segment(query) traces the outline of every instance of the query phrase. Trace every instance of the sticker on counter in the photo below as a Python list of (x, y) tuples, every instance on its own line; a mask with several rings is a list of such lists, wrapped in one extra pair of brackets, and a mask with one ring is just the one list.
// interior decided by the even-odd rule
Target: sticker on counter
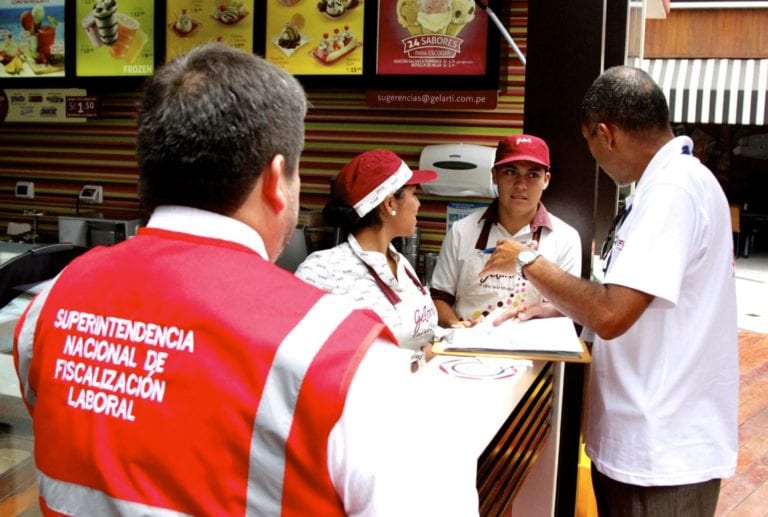
[(506, 360), (502, 361), (490, 359), (470, 358), (462, 358), (447, 361), (440, 364), (440, 369), (445, 373), (457, 377), (468, 379), (484, 380), (489, 379), (500, 379), (512, 377), (517, 373), (517, 369), (513, 363)]

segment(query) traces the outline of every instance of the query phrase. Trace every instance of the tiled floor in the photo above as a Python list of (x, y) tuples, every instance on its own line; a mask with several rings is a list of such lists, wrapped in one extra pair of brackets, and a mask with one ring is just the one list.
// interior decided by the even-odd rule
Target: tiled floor
[(741, 372), (739, 415), (739, 457), (736, 475), (723, 481), (716, 517), (765, 517), (768, 513), (768, 333), (740, 332), (740, 354)]
[(739, 309), (741, 381), (740, 386), (739, 424), (739, 457), (736, 475), (723, 481), (716, 517), (768, 517), (768, 252), (737, 259), (737, 292)]

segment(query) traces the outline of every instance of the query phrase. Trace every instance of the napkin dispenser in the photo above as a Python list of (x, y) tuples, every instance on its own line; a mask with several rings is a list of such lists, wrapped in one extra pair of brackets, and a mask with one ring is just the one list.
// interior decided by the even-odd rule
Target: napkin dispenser
[(495, 198), (497, 195), (491, 172), (495, 155), (495, 148), (470, 144), (445, 144), (441, 145), (430, 145), (423, 148), (420, 158), (419, 169), (430, 169), (438, 172), (438, 178), (433, 182), (422, 184), (421, 188), (427, 193), (443, 196), (471, 196)]

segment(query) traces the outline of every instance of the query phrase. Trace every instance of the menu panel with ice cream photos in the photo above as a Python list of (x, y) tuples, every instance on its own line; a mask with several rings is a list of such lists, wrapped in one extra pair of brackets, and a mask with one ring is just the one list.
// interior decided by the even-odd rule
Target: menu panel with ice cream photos
[(154, 0), (79, 0), (76, 5), (76, 76), (81, 77), (142, 76), (152, 75), (154, 71)]
[(363, 56), (364, 0), (267, 0), (267, 18), (265, 55), (266, 59), (295, 75), (363, 75)]
[(65, 0), (0, 0), (0, 63), (0, 78), (13, 77), (61, 77), (65, 75)]
[(376, 73), (380, 75), (448, 75), (481, 76), (486, 74), (486, 62), (488, 23), (487, 14), (477, 7), (474, 0), (380, 0), (378, 18), (378, 39)]
[(253, 22), (254, 0), (241, 1), (235, 0), (169, 0), (167, 4), (166, 21), (166, 62), (195, 47), (210, 42), (219, 41), (232, 47), (249, 52), (253, 52)]

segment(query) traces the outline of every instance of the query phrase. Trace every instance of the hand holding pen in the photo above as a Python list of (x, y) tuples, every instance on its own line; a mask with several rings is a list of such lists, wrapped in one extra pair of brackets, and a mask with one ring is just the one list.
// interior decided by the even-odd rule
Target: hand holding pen
[(536, 249), (537, 245), (535, 241), (525, 244), (519, 242), (511, 239), (502, 239), (497, 242), (496, 247), (483, 250), (483, 254), (490, 254), (491, 256), (479, 274), (479, 278), (483, 279), (493, 273), (514, 273), (518, 254), (525, 249)]

